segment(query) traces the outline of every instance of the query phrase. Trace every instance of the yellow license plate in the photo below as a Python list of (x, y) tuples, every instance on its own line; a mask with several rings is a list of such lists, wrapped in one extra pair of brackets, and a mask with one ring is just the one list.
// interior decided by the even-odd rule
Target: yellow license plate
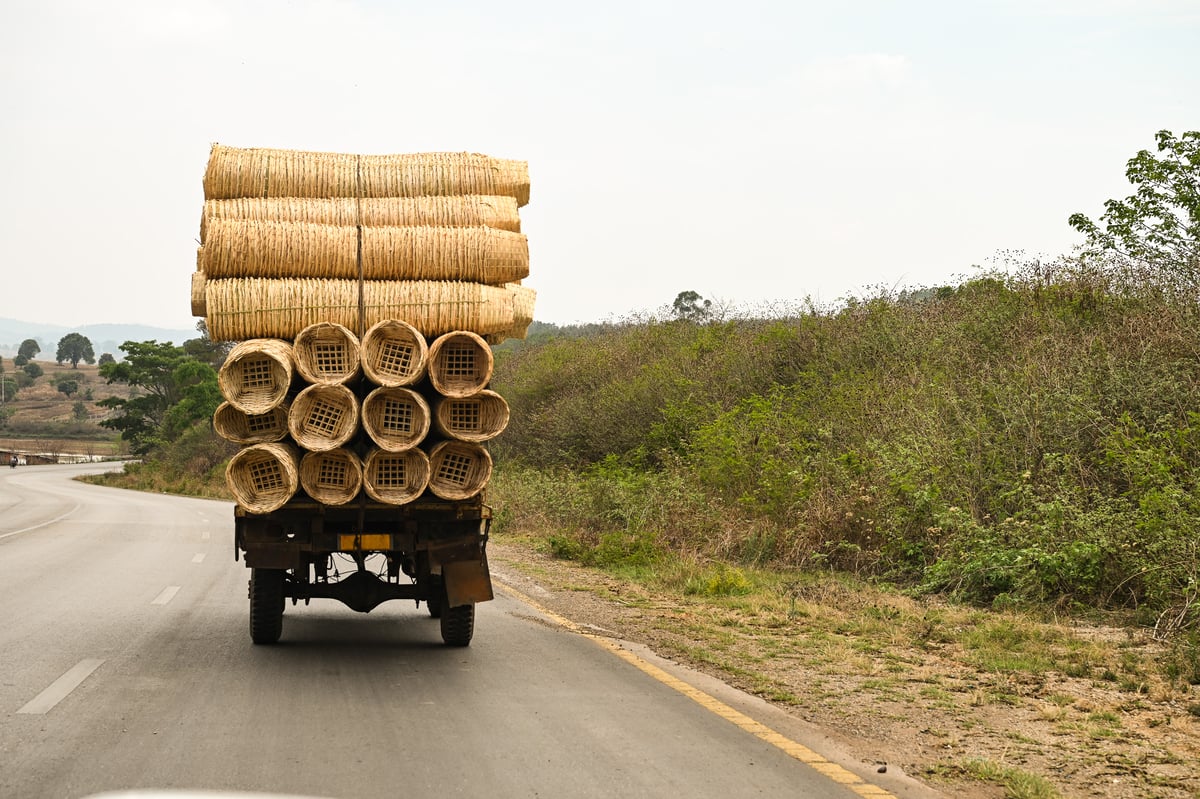
[(340, 538), (340, 549), (344, 551), (365, 550), (391, 550), (391, 536), (387, 534), (376, 534), (348, 535), (342, 534)]

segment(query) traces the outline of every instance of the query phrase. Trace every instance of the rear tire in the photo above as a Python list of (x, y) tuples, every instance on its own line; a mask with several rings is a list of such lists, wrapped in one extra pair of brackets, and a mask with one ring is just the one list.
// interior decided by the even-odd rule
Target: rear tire
[(284, 608), (284, 570), (274, 569), (252, 569), (250, 581), (250, 636), (255, 645), (274, 644), (280, 639), (282, 631), (282, 619)]
[(446, 645), (464, 647), (469, 645), (473, 635), (475, 608), (474, 604), (442, 608), (440, 618), (440, 630), (443, 641)]

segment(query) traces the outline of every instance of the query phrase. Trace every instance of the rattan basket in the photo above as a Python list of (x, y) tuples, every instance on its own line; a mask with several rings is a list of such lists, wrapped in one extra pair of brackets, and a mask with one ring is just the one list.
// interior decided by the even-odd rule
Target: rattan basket
[(207, 314), (205, 293), (206, 276), (203, 271), (198, 270), (192, 273), (191, 282), (191, 308), (193, 316), (203, 317)]
[(293, 356), (296, 369), (305, 380), (314, 384), (345, 384), (360, 374), (360, 342), (351, 330), (344, 326), (333, 322), (320, 322), (305, 327), (295, 338), (293, 344)]
[(308, 451), (325, 452), (338, 448), (348, 442), (358, 430), (359, 416), (359, 404), (353, 392), (344, 385), (311, 385), (300, 392), (293, 401), (288, 416), (289, 432), (297, 444)]
[(407, 386), (418, 382), (425, 374), (428, 355), (428, 346), (424, 336), (410, 324), (399, 320), (385, 320), (373, 325), (362, 337), (360, 351), (363, 370), (370, 381), (382, 386)]
[(427, 455), (421, 449), (411, 449), (401, 453), (396, 453), (373, 449), (367, 456), (364, 463), (364, 489), (369, 496), (377, 501), (390, 504), (401, 505), (411, 502), (419, 497), (428, 485), (430, 473), (430, 463)]
[(229, 402), (223, 402), (216, 410), (213, 417), (213, 425), (216, 432), (224, 439), (237, 444), (246, 444), (269, 443), (283, 440), (288, 434), (288, 414), (289, 404), (286, 400), (268, 412), (260, 414), (248, 414), (238, 409)]
[(291, 342), (273, 338), (250, 338), (233, 346), (218, 373), (218, 384), (224, 398), (237, 409), (249, 414), (263, 414), (283, 403), (292, 384), (293, 372), (293, 355)]
[(300, 464), (300, 485), (308, 496), (324, 505), (345, 505), (357, 496), (363, 484), (363, 468), (358, 456), (346, 448), (338, 448), (325, 452), (308, 452), (302, 458)]
[(447, 397), (466, 397), (477, 393), (486, 388), (492, 376), (493, 364), (493, 355), (490, 347), (481, 336), (468, 330), (458, 330), (439, 336), (429, 346), (428, 370), (430, 379), (436, 391)]
[(453, 501), (469, 499), (482, 491), (490, 479), (492, 470), (492, 460), (490, 454), (481, 444), (456, 440), (448, 440), (435, 445), (429, 453), (430, 469), (429, 489), (440, 498)]
[(433, 409), (434, 422), (438, 431), (449, 438), (478, 443), (494, 438), (503, 432), (509, 421), (509, 406), (502, 396), (494, 391), (485, 390), (468, 397), (447, 397), (436, 402)]
[(200, 242), (206, 242), (208, 227), (213, 220), (232, 219), (271, 222), (303, 222), (327, 225), (383, 227), (392, 226), (422, 226), (455, 227), (485, 226), (520, 233), (520, 218), (516, 198), (496, 195), (458, 195), (453, 196), (384, 197), (359, 199), (348, 197), (324, 198), (287, 197), (273, 198), (249, 197), (220, 200), (208, 200), (204, 204), (200, 225)]
[(401, 452), (417, 446), (428, 434), (431, 424), (431, 415), (429, 405), (421, 395), (411, 389), (400, 387), (379, 387), (369, 393), (362, 403), (361, 413), (363, 426), (371, 438), (381, 449), (392, 452)]
[(255, 513), (268, 513), (282, 507), (297, 491), (299, 484), (299, 454), (293, 446), (285, 443), (264, 443), (252, 445), (238, 451), (230, 460), (226, 469), (226, 483), (237, 503), (248, 511)]
[(358, 281), (291, 278), (229, 278), (205, 282), (206, 326), (213, 341), (236, 341), (256, 337), (294, 338), (305, 326), (323, 321), (339, 323), (358, 334), (378, 322), (391, 319), (403, 319), (428, 338), (458, 330), (472, 330), (482, 335), (509, 330), (513, 327), (513, 294), (503, 287), (451, 281), (366, 281), (360, 285)]

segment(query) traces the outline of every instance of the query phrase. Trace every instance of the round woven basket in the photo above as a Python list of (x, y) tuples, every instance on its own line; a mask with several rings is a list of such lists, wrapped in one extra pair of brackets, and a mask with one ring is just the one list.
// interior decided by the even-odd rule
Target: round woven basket
[(229, 402), (223, 402), (214, 413), (213, 424), (215, 430), (223, 439), (239, 444), (247, 444), (268, 443), (280, 441), (288, 435), (288, 413), (289, 405), (286, 401), (263, 414), (248, 414), (238, 409)]
[(428, 346), (424, 336), (411, 325), (399, 320), (385, 320), (373, 325), (362, 337), (360, 350), (362, 367), (369, 380), (381, 386), (404, 386), (414, 384), (424, 376), (427, 364)]
[(300, 464), (300, 485), (308, 496), (324, 505), (343, 505), (355, 498), (363, 484), (363, 468), (358, 456), (346, 448), (338, 448), (325, 452), (308, 452), (302, 458)]
[(436, 402), (433, 410), (434, 422), (438, 431), (449, 438), (478, 443), (494, 438), (503, 432), (509, 421), (509, 406), (502, 396), (494, 391), (485, 390), (471, 396), (460, 398), (448, 397)]
[(401, 452), (417, 446), (428, 434), (431, 424), (431, 415), (429, 406), (425, 399), (415, 391), (401, 387), (379, 387), (369, 393), (362, 403), (361, 413), (363, 426), (372, 439), (381, 449), (391, 452)]
[(299, 485), (299, 454), (293, 446), (283, 443), (264, 443), (250, 446), (238, 451), (230, 460), (226, 469), (226, 483), (237, 503), (248, 511), (255, 513), (268, 513), (282, 507), (296, 492)]
[(440, 498), (453, 501), (469, 499), (482, 491), (490, 479), (492, 468), (491, 456), (483, 446), (477, 443), (449, 439), (438, 444), (429, 452), (430, 470), (429, 489)]
[(464, 397), (476, 394), (485, 389), (491, 379), (493, 368), (493, 355), (490, 347), (482, 336), (468, 330), (458, 330), (439, 336), (429, 346), (428, 370), (430, 379), (436, 391), (445, 396), (454, 397)]
[(450, 196), (386, 197), (357, 199), (350, 197), (320, 198), (288, 197), (271, 198), (249, 197), (220, 200), (209, 200), (204, 203), (200, 226), (200, 243), (206, 242), (208, 227), (212, 220), (233, 219), (273, 222), (303, 222), (326, 225), (385, 227), (390, 226), (423, 226), (456, 227), (483, 226), (520, 233), (520, 217), (515, 197), (488, 195), (459, 195)]
[(328, 385), (345, 384), (360, 374), (360, 345), (358, 339), (351, 330), (344, 326), (333, 322), (320, 322), (306, 327), (295, 337), (293, 344), (293, 355), (296, 369), (305, 380), (311, 383)]
[(338, 323), (358, 333), (379, 322), (392, 319), (403, 319), (428, 338), (459, 330), (470, 330), (484, 335), (513, 329), (513, 294), (503, 287), (452, 281), (366, 281), (360, 285), (358, 281), (293, 278), (228, 278), (205, 282), (206, 326), (213, 341), (236, 341), (257, 337), (294, 338), (304, 327), (322, 321)]
[(213, 144), (203, 181), (205, 199), (227, 199), (243, 197), (305, 197), (309, 198), (450, 196), (475, 194), (512, 196), (520, 206), (528, 203), (530, 186), (527, 162), (496, 158), (474, 153), (444, 152), (384, 155), (361, 155), (259, 148), (237, 148)]
[(206, 298), (205, 294), (206, 276), (203, 271), (198, 270), (192, 273), (191, 284), (191, 308), (193, 316), (205, 316), (207, 312), (206, 307)]
[(292, 382), (293, 372), (292, 343), (274, 338), (251, 338), (233, 346), (218, 373), (218, 384), (224, 398), (237, 409), (249, 414), (263, 414), (284, 402)]
[(288, 415), (288, 425), (292, 438), (304, 449), (316, 452), (326, 452), (344, 445), (357, 432), (359, 419), (359, 405), (354, 393), (344, 385), (318, 385), (309, 386), (300, 392), (293, 401)]
[(381, 450), (372, 450), (367, 456), (364, 463), (364, 489), (369, 496), (377, 501), (389, 504), (402, 505), (411, 502), (419, 497), (428, 485), (430, 473), (430, 463), (427, 455), (421, 449), (411, 449), (401, 453), (394, 453)]

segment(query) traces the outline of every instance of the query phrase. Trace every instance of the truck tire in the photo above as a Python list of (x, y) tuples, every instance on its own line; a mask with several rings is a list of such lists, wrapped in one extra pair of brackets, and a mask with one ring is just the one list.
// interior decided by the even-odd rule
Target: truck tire
[(281, 638), (284, 604), (284, 569), (251, 569), (250, 588), (250, 635), (254, 645), (275, 644)]
[(430, 575), (429, 582), (429, 596), (426, 601), (428, 613), (431, 617), (436, 619), (442, 617), (442, 610), (444, 602), (444, 586), (441, 575)]
[(475, 606), (471, 604), (457, 607), (445, 607), (441, 609), (440, 622), (441, 637), (446, 645), (464, 647), (469, 645), (473, 635)]

